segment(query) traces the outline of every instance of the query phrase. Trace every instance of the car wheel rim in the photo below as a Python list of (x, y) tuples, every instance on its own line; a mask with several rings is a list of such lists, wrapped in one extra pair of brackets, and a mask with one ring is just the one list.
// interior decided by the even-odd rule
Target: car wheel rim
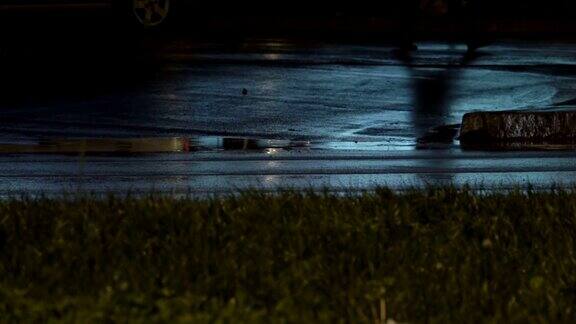
[(140, 23), (144, 26), (150, 27), (159, 25), (167, 18), (170, 7), (170, 0), (133, 0), (133, 10), (134, 14)]

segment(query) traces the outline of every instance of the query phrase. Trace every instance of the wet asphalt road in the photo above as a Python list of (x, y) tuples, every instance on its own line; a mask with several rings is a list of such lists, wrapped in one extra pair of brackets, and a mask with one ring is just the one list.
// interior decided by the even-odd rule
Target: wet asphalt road
[[(438, 42), (420, 44), (420, 49), (409, 61), (398, 59), (387, 45), (351, 45), (298, 42), (275, 39), (215, 42), (173, 38), (169, 40), (148, 40), (135, 44), (97, 42), (81, 46), (42, 43), (14, 46), (3, 59), (2, 92), (0, 106), (0, 193), (7, 194), (19, 192), (54, 193), (64, 191), (119, 192), (144, 192), (151, 191), (214, 193), (250, 187), (267, 189), (296, 188), (368, 189), (378, 185), (386, 185), (396, 188), (441, 184), (508, 187), (532, 185), (545, 188), (554, 183), (569, 185), (576, 181), (576, 151), (524, 152), (461, 151), (457, 141), (446, 140), (418, 142), (434, 127), (459, 123), (464, 112), (482, 110), (535, 109), (576, 109), (576, 46), (567, 44), (499, 42), (487, 47), (473, 57), (464, 57), (464, 46)], [(65, 152), (58, 144), (37, 154), (23, 153), (22, 146), (40, 146), (48, 140), (54, 142), (88, 138), (115, 139), (186, 138), (186, 153), (162, 148), (163, 153), (140, 153), (136, 147), (113, 147), (97, 154), (82, 153), (77, 149)]]

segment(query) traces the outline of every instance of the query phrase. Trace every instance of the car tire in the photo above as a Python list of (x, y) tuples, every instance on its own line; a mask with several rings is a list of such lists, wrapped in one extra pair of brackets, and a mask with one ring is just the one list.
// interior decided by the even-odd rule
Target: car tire
[(115, 4), (117, 15), (121, 24), (126, 25), (132, 28), (143, 30), (155, 30), (163, 27), (171, 17), (174, 3), (174, 0), (118, 0)]

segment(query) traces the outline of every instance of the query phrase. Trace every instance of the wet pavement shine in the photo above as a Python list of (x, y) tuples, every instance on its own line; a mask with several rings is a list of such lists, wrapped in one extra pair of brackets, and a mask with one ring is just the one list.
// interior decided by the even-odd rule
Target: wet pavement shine
[(18, 193), (119, 192), (223, 193), (248, 188), (271, 190), (290, 188), (327, 188), (338, 191), (363, 190), (384, 185), (399, 189), (430, 185), (466, 185), (495, 188), (569, 186), (576, 184), (576, 150), (463, 150), (456, 139), (458, 126), (464, 113), (475, 111), (576, 109), (576, 45), (557, 43), (530, 43), (498, 42), (484, 48), (472, 57), (465, 55), (465, 46), (440, 42), (423, 43), (410, 60), (397, 58), (391, 46), (338, 44), (267, 39), (214, 42), (174, 38), (141, 42), (136, 46), (119, 43), (112, 46), (100, 40), (85, 46), (48, 49), (45, 43), (14, 46), (2, 60), (0, 112), (0, 193), (7, 195)]

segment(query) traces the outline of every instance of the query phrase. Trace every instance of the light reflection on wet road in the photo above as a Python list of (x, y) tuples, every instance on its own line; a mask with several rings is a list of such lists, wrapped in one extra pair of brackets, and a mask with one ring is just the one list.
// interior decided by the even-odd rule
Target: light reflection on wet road
[(102, 156), (84, 155), (27, 155), (0, 149), (7, 154), (0, 156), (1, 192), (78, 190), (101, 191), (145, 190), (216, 192), (248, 187), (272, 189), (278, 187), (346, 187), (367, 188), (376, 185), (399, 187), (427, 184), (475, 184), (507, 186), (530, 183), (541, 187), (556, 182), (568, 183), (576, 181), (576, 152), (462, 152), (456, 142), (433, 143), (434, 150), (417, 150), (417, 141), (433, 127), (458, 123), (465, 112), (481, 110), (574, 108), (576, 81), (576, 46), (557, 44), (522, 45), (506, 43), (492, 45), (473, 58), (464, 58), (464, 47), (435, 43), (425, 43), (410, 61), (399, 60), (392, 53), (390, 47), (292, 43), (275, 40), (228, 44), (211, 44), (174, 40), (163, 43), (162, 49), (138, 60), (98, 55), (38, 58), (29, 55), (4, 68), (3, 89), (7, 89), (0, 100), (0, 143), (33, 145), (53, 138), (136, 138), (177, 136), (191, 140), (193, 149), (187, 153), (139, 154), (117, 155), (114, 150)]
[(576, 171), (574, 165), (576, 153), (560, 152), (544, 154), (538, 153), (509, 153), (451, 152), (441, 156), (429, 151), (407, 152), (283, 152), (275, 154), (256, 153), (199, 152), (187, 154), (166, 154), (123, 156), (92, 156), (86, 157), (51, 155), (18, 156), (0, 156), (0, 166), (2, 183), (0, 194), (7, 195), (23, 192), (37, 194), (56, 194), (65, 191), (69, 193), (82, 192), (101, 192), (134, 193), (157, 191), (179, 193), (197, 193), (204, 194), (229, 192), (243, 188), (271, 190), (282, 188), (311, 188), (322, 189), (326, 187), (339, 191), (350, 189), (361, 190), (380, 185), (401, 189), (425, 185), (452, 184), (460, 185), (467, 184), (482, 188), (511, 188), (517, 185), (525, 186), (531, 183), (536, 188), (547, 188), (551, 184), (572, 185), (576, 179)]

